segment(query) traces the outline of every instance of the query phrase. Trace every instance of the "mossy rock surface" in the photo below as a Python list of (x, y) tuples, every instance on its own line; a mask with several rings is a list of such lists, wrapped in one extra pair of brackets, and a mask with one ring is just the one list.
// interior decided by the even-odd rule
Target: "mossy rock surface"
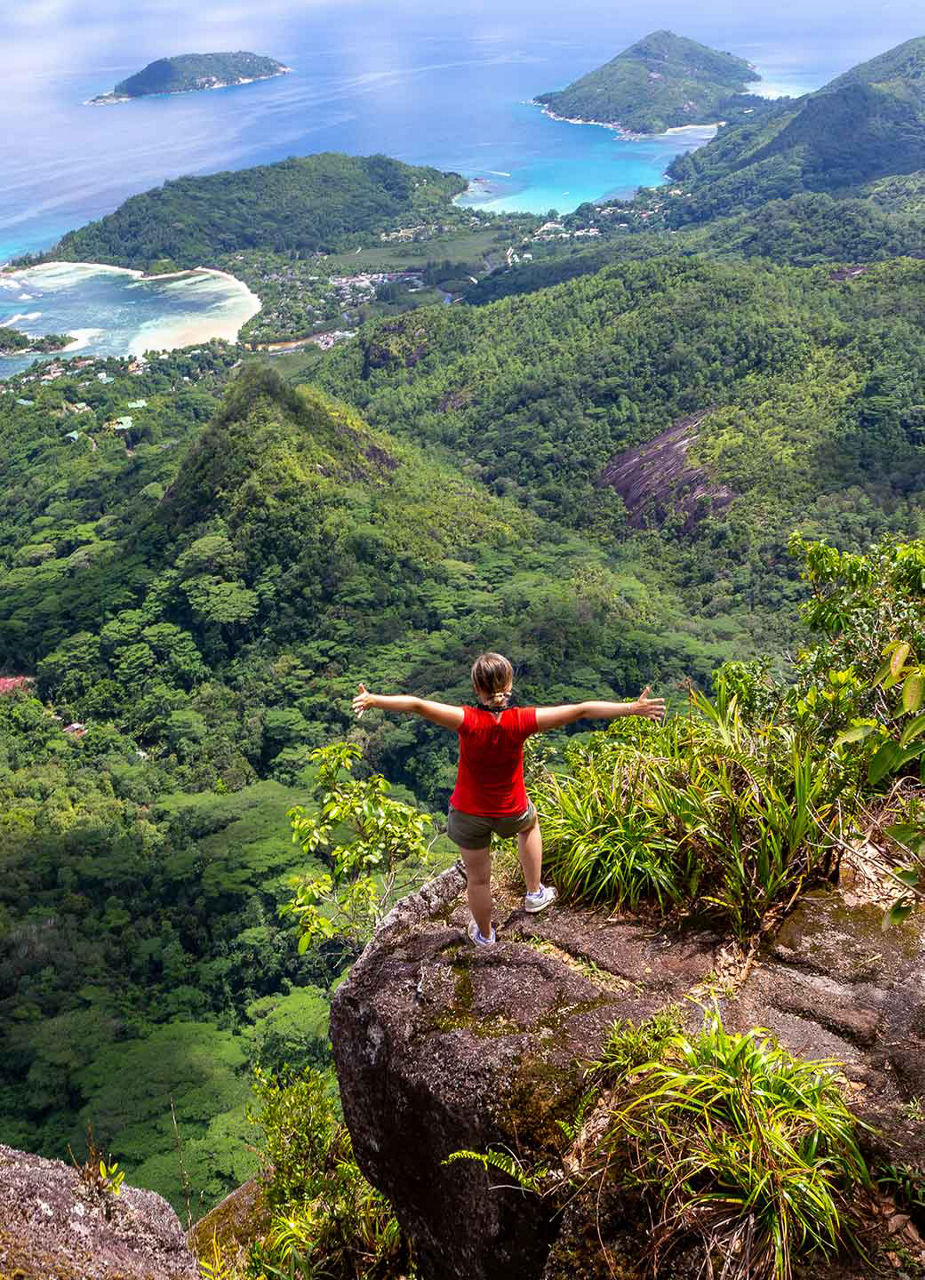
[(224, 1255), (245, 1249), (269, 1229), (270, 1215), (260, 1180), (254, 1177), (229, 1194), (198, 1221), (189, 1231), (187, 1237), (190, 1248), (200, 1258), (208, 1261), (215, 1241)]
[(372, 1182), (388, 1195), (414, 1243), (426, 1280), (486, 1280), (540, 1277), (560, 1224), (547, 1203), (512, 1186), (504, 1175), (465, 1161), (443, 1163), (454, 1151), (506, 1148), (529, 1165), (554, 1161), (564, 1139), (558, 1121), (572, 1118), (586, 1089), (585, 1072), (616, 1018), (644, 1019), (708, 977), (719, 940), (709, 935), (659, 936), (636, 920), (610, 920), (602, 913), (559, 905), (536, 917), (523, 912), (523, 900), (505, 891), (498, 900), (496, 947), (480, 949), (467, 942), (464, 879), (455, 867), (398, 905), (338, 991), (332, 1007), (332, 1036), (345, 1114), (360, 1165)]
[(850, 905), (836, 888), (807, 893), (768, 944), (741, 990), (723, 1007), (727, 1028), (743, 1031), (755, 1026), (767, 1027), (791, 1051), (809, 1059), (831, 1058), (844, 1065), (851, 1106), (873, 1128), (862, 1131), (862, 1142), (870, 1158), (925, 1166), (925, 1127), (908, 1105), (925, 1097), (925, 935), (920, 914), (902, 924), (883, 929), (883, 911), (871, 905)]
[(123, 1185), (119, 1196), (89, 1190), (74, 1167), (0, 1145), (0, 1279), (5, 1280), (200, 1280), (197, 1265), (186, 1244), (179, 1219), (167, 1201), (155, 1193)]

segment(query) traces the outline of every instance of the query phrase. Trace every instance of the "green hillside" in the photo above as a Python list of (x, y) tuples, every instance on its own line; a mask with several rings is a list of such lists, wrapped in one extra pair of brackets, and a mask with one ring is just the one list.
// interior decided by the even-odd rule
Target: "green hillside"
[(725, 100), (743, 91), (747, 83), (761, 78), (747, 61), (661, 29), (646, 36), (602, 66), (575, 81), (564, 90), (536, 95), (536, 99), (560, 117), (615, 123), (635, 132), (661, 132), (670, 127), (715, 121)]
[[(335, 353), (318, 374), (327, 386), (360, 407), (373, 424), (447, 445), (470, 473), (542, 515), (627, 549), (624, 539), (638, 540), (638, 556), (653, 555), (660, 577), (684, 592), (694, 616), (709, 616), (756, 644), (783, 644), (794, 580), (784, 544), (794, 524), (856, 547), (885, 531), (918, 529), (925, 464), (921, 449), (921, 387), (925, 369), (921, 262), (884, 263), (846, 285), (828, 266), (807, 270), (677, 258), (615, 264), (567, 283), (471, 310), (426, 311), (365, 331), (359, 342)], [(641, 510), (634, 526), (604, 479), (610, 460), (661, 435), (679, 418), (705, 412), (690, 459), (705, 468), (704, 484), (736, 495), (720, 515), (705, 500), (700, 520), (685, 528), (679, 490)], [(650, 535), (632, 532), (651, 524)]]
[(112, 214), (64, 237), (51, 254), (58, 259), (102, 262), (145, 269), (154, 265), (188, 267), (213, 264), (223, 253), (259, 248), (302, 255), (333, 252), (367, 242), (371, 235), (445, 211), (450, 197), (465, 188), (462, 178), (430, 168), (413, 167), (383, 156), (353, 157), (330, 152), (245, 170), (178, 179), (129, 199)]
[(925, 169), (907, 174), (890, 176), (876, 180), (864, 189), (864, 194), (870, 203), (885, 211), (911, 215), (916, 218), (921, 227), (922, 214), (925, 210)]
[(910, 174), (925, 167), (925, 37), (920, 37), (849, 71), (815, 93), (793, 102), (783, 100), (773, 111), (755, 120), (732, 123), (705, 147), (675, 160), (669, 170), (676, 180), (694, 185), (692, 195), (678, 206), (677, 224), (732, 213), (806, 190), (842, 194), (886, 175)]
[(921, 102), (925, 86), (925, 37), (917, 37), (909, 40), (865, 62), (859, 64), (829, 82), (820, 92), (825, 93), (836, 91), (849, 84), (904, 84), (908, 87), (913, 85), (913, 92)]
[[(608, 688), (637, 683), (645, 664), (678, 672), (692, 666), (705, 674), (723, 650), (711, 627), (688, 628), (679, 602), (604, 555), (597, 545), (491, 492), (456, 461), (367, 426), (358, 413), (314, 390), (293, 391), (256, 366), (237, 379), (220, 404), (215, 397), (224, 376), (220, 365), (188, 390), (151, 395), (160, 373), (107, 385), (105, 404), (77, 420), (98, 445), (67, 439), (71, 419), (57, 416), (62, 390), (57, 382), (24, 407), (8, 400), (3, 410), (10, 455), (1, 522), (0, 664), (8, 670), (37, 672), (40, 690), (71, 720), (113, 719), (147, 751), (170, 754), (186, 733), (190, 744), (178, 757), (179, 776), (191, 786), (238, 785), (269, 774), (290, 781), (309, 749), (347, 725), (347, 696), (360, 677), (462, 696), (473, 636), (488, 632), (520, 654), (523, 684), (537, 696), (573, 696), (588, 679)], [(377, 731), (376, 752), (397, 777), (442, 800), (449, 780), (449, 745), (428, 727), (392, 724)], [(142, 391), (150, 401), (129, 444), (103, 426), (128, 395)], [(630, 633), (609, 623), (640, 606), (640, 618)], [(599, 505), (603, 531), (619, 504), (603, 493)], [(200, 703), (202, 681), (219, 681)]]
[(109, 96), (117, 98), (134, 98), (154, 94), (178, 93), (223, 87), (259, 79), (265, 79), (284, 73), (288, 68), (274, 59), (247, 52), (232, 52), (182, 55), (158, 59), (116, 85)]

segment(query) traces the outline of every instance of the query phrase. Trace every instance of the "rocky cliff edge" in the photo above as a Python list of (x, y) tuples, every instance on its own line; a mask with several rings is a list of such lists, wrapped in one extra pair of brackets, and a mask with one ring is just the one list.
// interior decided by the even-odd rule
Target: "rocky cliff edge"
[[(704, 1003), (717, 998), (730, 1028), (768, 1027), (792, 1050), (809, 1057), (833, 1057), (844, 1063), (854, 1108), (880, 1130), (867, 1141), (894, 1162), (925, 1157), (925, 1127), (913, 1101), (925, 1095), (925, 954), (921, 926), (910, 923), (883, 933), (876, 906), (849, 906), (837, 891), (807, 895), (753, 964), (731, 981), (730, 956), (719, 937), (703, 931), (656, 931), (638, 921), (558, 904), (541, 916), (528, 916), (511, 891), (499, 901), (499, 944), (478, 950), (465, 940), (464, 876), (452, 868), (395, 908), (335, 996), (332, 1015), (332, 1037), (344, 1108), (358, 1161), (369, 1179), (389, 1196), (415, 1244), (425, 1280), (557, 1280), (561, 1276), (607, 1276), (594, 1227), (577, 1211), (555, 1214), (547, 1201), (503, 1184), (506, 1180), (468, 1161), (443, 1163), (453, 1151), (508, 1148), (529, 1164), (554, 1160), (564, 1144), (559, 1121), (572, 1121), (587, 1086), (583, 1073), (616, 1018), (643, 1019), (669, 1004), (680, 1004), (695, 1027)], [(610, 1205), (611, 1257), (620, 1254), (631, 1277), (645, 1250), (638, 1205)], [(883, 1232), (895, 1231), (906, 1254), (918, 1248), (916, 1228), (886, 1202)], [(862, 1267), (813, 1275), (879, 1275)]]

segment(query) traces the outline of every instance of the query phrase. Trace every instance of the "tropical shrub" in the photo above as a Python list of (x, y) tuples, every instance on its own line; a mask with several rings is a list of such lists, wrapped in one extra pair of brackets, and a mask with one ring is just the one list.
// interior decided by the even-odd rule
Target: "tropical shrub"
[(680, 906), (719, 914), (743, 940), (755, 931), (775, 902), (794, 893), (808, 879), (830, 872), (835, 853), (831, 832), (843, 779), (832, 752), (818, 752), (789, 725), (772, 721), (749, 725), (739, 712), (736, 696), (715, 703), (692, 691), (687, 714), (658, 725), (620, 725), (566, 750), (569, 775), (548, 772), (534, 792), (547, 842), (547, 861), (556, 884), (570, 896), (634, 910), (649, 904), (664, 912)]
[[(803, 578), (811, 585), (812, 595), (801, 611), (806, 624), (821, 637), (819, 645), (801, 654), (797, 663), (802, 712), (824, 719), (828, 727), (839, 728), (839, 743), (865, 743), (868, 783), (874, 788), (891, 775), (904, 771), (925, 752), (925, 715), (920, 714), (925, 696), (925, 541), (885, 542), (864, 555), (841, 552), (823, 542), (808, 542), (794, 534), (790, 548), (803, 562)], [(820, 686), (834, 669), (839, 673), (845, 694), (840, 700), (820, 696)]]
[(925, 896), (925, 803), (914, 779), (925, 780), (925, 644), (925, 541), (885, 542), (865, 556), (842, 553), (822, 542), (807, 543), (795, 535), (790, 546), (804, 563), (803, 577), (812, 586), (813, 596), (803, 608), (804, 620), (824, 637), (821, 644), (799, 656), (802, 713), (819, 717), (823, 704), (817, 693), (820, 673), (833, 662), (845, 667), (838, 673), (845, 695), (835, 723), (839, 730), (837, 744), (855, 755), (854, 765), (864, 776), (865, 790), (875, 795), (887, 784), (891, 789), (878, 814), (864, 814), (864, 826), (882, 829), (881, 845), (899, 892), (886, 917), (891, 922), (901, 922)]
[(407, 892), (412, 874), (426, 865), (429, 851), (427, 832), (433, 819), (409, 805), (391, 798), (389, 781), (377, 774), (358, 779), (349, 775), (362, 750), (353, 743), (335, 742), (312, 752), (310, 759), (317, 768), (311, 785), (312, 811), (298, 804), (288, 811), (294, 839), (305, 853), (322, 859), (325, 869), (294, 880), (294, 895), (283, 911), (296, 917), (300, 935), (299, 951), (336, 939), (347, 953), (365, 942), (398, 896), (398, 889)]
[(365, 1179), (354, 1160), (349, 1134), (340, 1116), (332, 1076), (309, 1069), (297, 1075), (269, 1076), (257, 1070), (254, 1090), (260, 1105), (252, 1119), (263, 1133), (260, 1154), (266, 1199), (272, 1214), (269, 1230), (253, 1247), (245, 1276), (273, 1278), (284, 1276), (308, 1280), (369, 1280), (395, 1275), (412, 1276), (407, 1246), (388, 1201)]

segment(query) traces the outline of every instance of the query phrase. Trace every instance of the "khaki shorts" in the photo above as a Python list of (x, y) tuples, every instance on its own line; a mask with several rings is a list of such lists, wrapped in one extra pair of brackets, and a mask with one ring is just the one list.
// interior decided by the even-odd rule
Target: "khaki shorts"
[(450, 839), (459, 846), (470, 849), (480, 849), (488, 847), (492, 832), (503, 838), (508, 838), (531, 829), (536, 821), (536, 809), (531, 801), (526, 811), (519, 815), (510, 815), (495, 817), (471, 814), (449, 807), (447, 833)]

